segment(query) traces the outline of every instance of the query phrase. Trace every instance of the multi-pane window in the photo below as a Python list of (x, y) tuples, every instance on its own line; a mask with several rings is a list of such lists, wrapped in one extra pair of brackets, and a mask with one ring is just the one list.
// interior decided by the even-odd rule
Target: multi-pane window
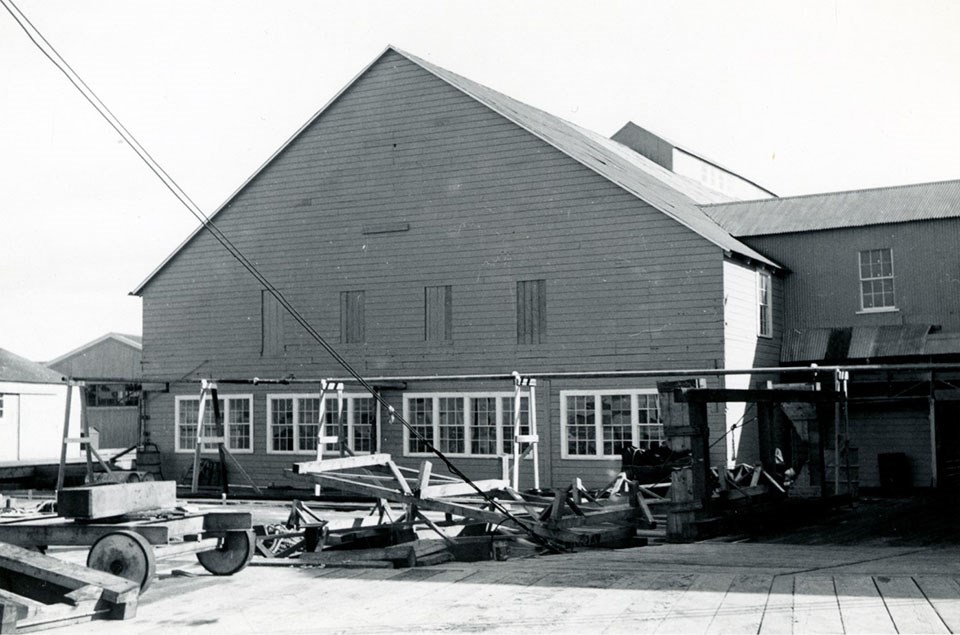
[[(268, 395), (268, 427), (267, 436), (269, 453), (316, 453), (321, 421), (321, 401), (319, 393), (302, 395)], [(341, 420), (348, 449), (356, 453), (370, 453), (376, 450), (376, 429), (378, 409), (374, 398), (368, 395), (354, 394), (344, 394), (343, 399), (342, 421), (335, 396), (327, 396), (324, 415), (322, 420), (325, 425), (324, 436), (339, 436)], [(334, 453), (340, 450), (335, 443), (325, 444), (324, 453)]]
[(895, 308), (894, 281), (892, 250), (888, 248), (859, 251), (859, 266), (861, 297), (861, 308), (865, 310)]
[(772, 337), (773, 330), (772, 317), (772, 280), (771, 275), (767, 272), (757, 271), (757, 295), (758, 317), (758, 334), (763, 337)]
[(539, 279), (522, 281), (517, 282), (517, 344), (540, 344), (545, 342), (547, 325), (546, 316), (546, 280)]
[(658, 396), (654, 390), (604, 390), (600, 391), (561, 391), (561, 421), (564, 438), (562, 452), (563, 458), (615, 458), (620, 456), (622, 450), (628, 446), (646, 449), (663, 442), (663, 430), (659, 412)]
[(340, 315), (341, 343), (365, 343), (365, 293), (361, 290), (355, 291), (345, 291), (340, 293)]
[[(406, 454), (424, 454), (429, 452), (430, 444), (446, 454), (473, 456), (496, 456), (512, 453), (513, 435), (513, 410), (514, 398), (512, 393), (504, 393), (454, 394), (407, 394), (404, 399), (404, 417), (418, 434), (404, 430)], [(525, 433), (528, 426), (528, 398), (524, 395), (521, 399), (521, 432)]]
[[(228, 449), (235, 452), (252, 452), (252, 395), (219, 395), (218, 402), (223, 420), (225, 444)], [(196, 397), (177, 397), (175, 401), (175, 414), (176, 422), (175, 435), (177, 452), (191, 452), (195, 450), (199, 417), (199, 409), (200, 399)], [(203, 437), (216, 437), (217, 431), (212, 399), (206, 399), (203, 421)], [(205, 443), (201, 451), (208, 452), (215, 451), (217, 447), (216, 443)]]
[(452, 340), (452, 289), (451, 285), (425, 287), (425, 331), (424, 336), (426, 341), (447, 341)]
[(90, 407), (135, 406), (139, 404), (141, 389), (139, 384), (90, 384), (85, 387), (86, 405)]

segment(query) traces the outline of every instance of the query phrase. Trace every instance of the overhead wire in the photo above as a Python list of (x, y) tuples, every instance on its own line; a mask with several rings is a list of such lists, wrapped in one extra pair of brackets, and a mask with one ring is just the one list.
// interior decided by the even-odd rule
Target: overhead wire
[(267, 290), (321, 348), (327, 353), (382, 406), (388, 409), (391, 415), (443, 462), (450, 471), (470, 486), (488, 503), (546, 547), (556, 550), (565, 550), (562, 546), (537, 534), (525, 523), (511, 512), (499, 501), (480, 488), (441, 451), (394, 409), (379, 393), (345, 358), (336, 351), (283, 294), (242, 252), (213, 222), (152, 156), (104, 103), (12, 0), (0, 0), (6, 10), (35, 46), (70, 82), (108, 123), (130, 146), (138, 156), (176, 198), (227, 251), (236, 260)]

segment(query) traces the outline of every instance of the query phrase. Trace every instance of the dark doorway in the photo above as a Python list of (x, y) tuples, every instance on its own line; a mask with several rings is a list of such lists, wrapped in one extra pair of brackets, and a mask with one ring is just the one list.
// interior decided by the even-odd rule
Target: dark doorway
[(935, 407), (935, 424), (936, 446), (937, 476), (938, 487), (960, 491), (960, 401), (937, 401)]

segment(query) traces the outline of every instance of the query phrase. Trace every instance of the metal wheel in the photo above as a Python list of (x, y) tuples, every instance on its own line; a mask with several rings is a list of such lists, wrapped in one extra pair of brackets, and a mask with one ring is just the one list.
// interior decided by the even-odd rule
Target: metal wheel
[(235, 574), (245, 568), (251, 560), (254, 554), (256, 546), (256, 536), (253, 530), (228, 532), (221, 538), (217, 549), (197, 553), (197, 559), (204, 568), (215, 575), (227, 576)]
[(92, 546), (87, 556), (87, 567), (113, 574), (135, 582), (139, 584), (141, 593), (149, 587), (155, 575), (156, 570), (154, 549), (145, 538), (136, 532), (125, 530), (119, 530), (100, 537)]

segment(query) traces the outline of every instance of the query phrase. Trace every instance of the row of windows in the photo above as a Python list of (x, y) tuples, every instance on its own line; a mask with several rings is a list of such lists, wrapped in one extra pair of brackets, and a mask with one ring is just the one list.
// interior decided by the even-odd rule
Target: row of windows
[[(529, 434), (529, 400), (522, 395), (518, 405), (513, 392), (484, 392), (480, 393), (412, 393), (404, 395), (403, 412), (413, 431), (404, 428), (404, 454), (411, 456), (429, 455), (428, 443), (448, 455), (459, 456), (493, 457), (512, 454), (515, 434)], [(616, 458), (627, 445), (646, 449), (663, 442), (663, 431), (657, 394), (652, 390), (615, 390), (596, 391), (561, 391), (561, 413), (562, 457), (567, 458)], [(316, 454), (321, 422), (320, 394), (267, 395), (267, 452), (271, 454)], [(348, 446), (356, 453), (370, 453), (378, 450), (379, 408), (370, 395), (345, 394), (340, 418), (335, 397), (327, 397), (323, 419), (326, 436), (336, 436), (341, 421)], [(218, 399), (224, 423), (225, 443), (232, 452), (253, 453), (252, 395), (228, 395)], [(191, 452), (196, 448), (199, 402), (197, 397), (176, 397), (176, 451)], [(208, 401), (205, 408), (203, 437), (215, 437), (212, 401)], [(215, 444), (205, 444), (203, 451), (215, 451)], [(335, 453), (338, 449), (331, 444), (323, 452)]]
[[(517, 283), (517, 343), (534, 345), (544, 343), (546, 336), (546, 280), (524, 280)], [(453, 287), (449, 285), (424, 287), (424, 340), (440, 342), (453, 340)], [(365, 320), (365, 290), (353, 290), (340, 292), (340, 343), (362, 343), (366, 341)], [(283, 308), (273, 295), (264, 290), (261, 294), (261, 355), (274, 356), (282, 354), (284, 350)]]
[[(316, 453), (321, 422), (320, 394), (267, 396), (267, 453)], [(324, 411), (325, 436), (337, 436), (342, 421), (348, 447), (356, 453), (369, 453), (376, 450), (375, 445), (378, 410), (373, 397), (361, 395), (344, 395), (342, 410), (338, 410), (337, 397), (327, 397)], [(252, 453), (253, 422), (252, 417), (253, 395), (231, 395), (218, 398), (224, 426), (225, 445), (233, 452)], [(175, 443), (177, 451), (191, 452), (196, 449), (200, 398), (192, 397), (177, 397), (175, 403)], [(205, 403), (203, 437), (216, 437), (216, 432), (212, 400)], [(329, 443), (323, 450), (332, 453), (340, 450)], [(204, 444), (203, 451), (215, 451), (216, 444)]]

